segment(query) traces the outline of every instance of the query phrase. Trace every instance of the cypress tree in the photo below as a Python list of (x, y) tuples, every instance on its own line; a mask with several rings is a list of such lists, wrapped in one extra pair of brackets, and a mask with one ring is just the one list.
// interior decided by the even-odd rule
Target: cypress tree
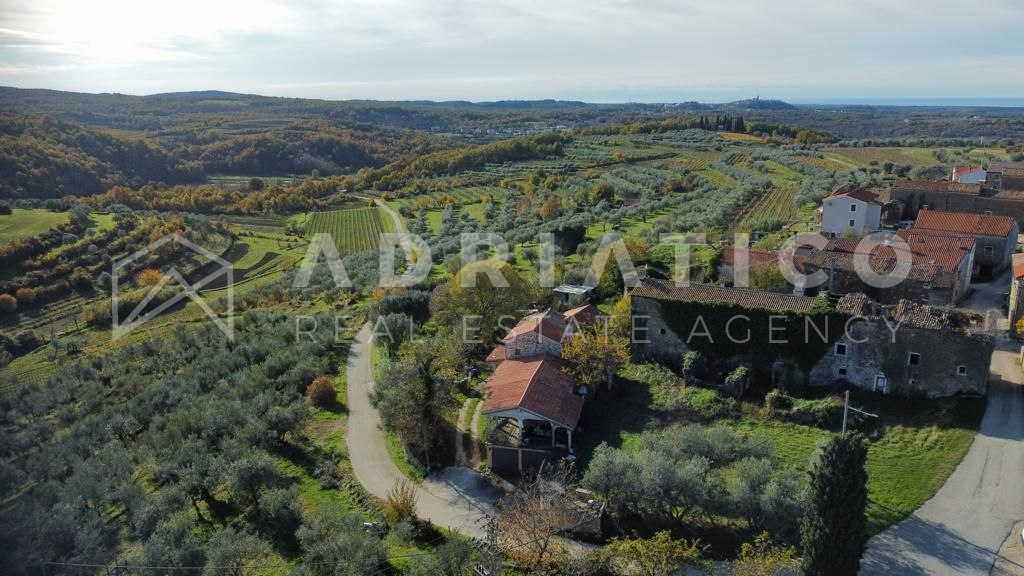
[(867, 498), (865, 461), (867, 450), (863, 436), (856, 432), (835, 436), (825, 445), (819, 449), (811, 463), (809, 474), (810, 500), (801, 524), (801, 538), (803, 549), (803, 568), (807, 576), (856, 576), (867, 539), (867, 530), (865, 513)]

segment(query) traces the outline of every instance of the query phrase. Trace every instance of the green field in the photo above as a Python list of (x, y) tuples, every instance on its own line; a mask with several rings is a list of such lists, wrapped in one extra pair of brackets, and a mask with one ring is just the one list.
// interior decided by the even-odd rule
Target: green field
[(377, 249), (379, 242), (379, 234), (394, 232), (394, 224), (390, 216), (377, 206), (363, 208), (311, 213), (306, 228), (307, 237), (319, 233), (328, 233), (342, 255)]
[(14, 208), (12, 215), (0, 215), (0, 242), (9, 242), (21, 238), (36, 236), (61, 224), (68, 222), (70, 216), (65, 212), (56, 212), (40, 209), (22, 209)]

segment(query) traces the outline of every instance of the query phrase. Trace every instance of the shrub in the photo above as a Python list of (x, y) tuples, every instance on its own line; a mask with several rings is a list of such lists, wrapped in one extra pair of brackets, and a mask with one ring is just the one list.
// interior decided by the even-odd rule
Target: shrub
[(700, 421), (709, 422), (732, 415), (737, 407), (736, 399), (724, 397), (713, 390), (704, 388), (688, 387), (682, 393), (679, 405), (679, 411), (687, 418)]
[(795, 423), (825, 428), (834, 428), (842, 422), (843, 402), (834, 396), (825, 399), (815, 400), (797, 400), (789, 414), (789, 419)]
[(18, 305), (18, 301), (15, 297), (8, 294), (0, 294), (0, 313), (8, 313), (13, 312), (17, 309)]
[(305, 393), (313, 405), (320, 408), (330, 407), (337, 402), (337, 394), (332, 379), (327, 376), (317, 376), (307, 388)]
[(404, 478), (397, 482), (394, 486), (388, 493), (383, 510), (386, 518), (390, 525), (395, 525), (406, 520), (413, 520), (416, 518), (415, 513), (415, 507), (417, 498), (414, 485), (407, 479)]
[(159, 270), (151, 269), (145, 269), (136, 276), (136, 285), (141, 288), (152, 286), (158, 284), (162, 279), (163, 275)]
[(778, 390), (773, 390), (766, 395), (765, 400), (765, 406), (771, 413), (780, 412), (788, 412), (793, 408), (795, 399)]
[(24, 304), (30, 304), (34, 303), (37, 297), (36, 291), (34, 289), (26, 287), (22, 287), (17, 290), (16, 295), (16, 299), (19, 303)]

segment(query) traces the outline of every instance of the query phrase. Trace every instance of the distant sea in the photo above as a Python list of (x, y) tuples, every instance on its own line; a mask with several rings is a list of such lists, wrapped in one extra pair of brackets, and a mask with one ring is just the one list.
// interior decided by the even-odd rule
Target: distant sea
[(791, 99), (786, 101), (796, 105), (851, 105), (874, 106), (925, 106), (948, 107), (1024, 107), (1024, 97), (1005, 97), (995, 98), (975, 97), (953, 98), (926, 98), (838, 98), (808, 99)]

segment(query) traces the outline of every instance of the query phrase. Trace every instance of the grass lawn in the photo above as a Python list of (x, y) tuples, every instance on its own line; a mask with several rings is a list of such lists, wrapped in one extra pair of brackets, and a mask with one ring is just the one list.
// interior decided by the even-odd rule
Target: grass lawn
[(53, 212), (41, 209), (24, 209), (14, 208), (11, 215), (0, 215), (0, 242), (9, 242), (21, 238), (36, 236), (61, 224), (68, 222), (70, 216), (65, 212)]
[[(969, 449), (984, 413), (984, 399), (904, 399), (872, 396), (854, 400), (855, 404), (879, 416), (878, 420), (855, 425), (870, 439), (867, 462), (869, 503), (867, 513), (870, 534), (875, 534), (906, 517), (934, 495), (961, 461)], [(653, 426), (651, 389), (646, 382), (630, 381), (609, 393), (603, 392), (587, 403), (583, 433), (578, 436), (577, 451), (582, 471), (595, 447), (603, 441), (614, 447), (630, 449), (645, 428)], [(757, 405), (745, 404), (739, 417), (717, 420), (742, 432), (771, 438), (778, 466), (806, 467), (818, 444), (839, 430), (827, 430), (766, 417)]]

